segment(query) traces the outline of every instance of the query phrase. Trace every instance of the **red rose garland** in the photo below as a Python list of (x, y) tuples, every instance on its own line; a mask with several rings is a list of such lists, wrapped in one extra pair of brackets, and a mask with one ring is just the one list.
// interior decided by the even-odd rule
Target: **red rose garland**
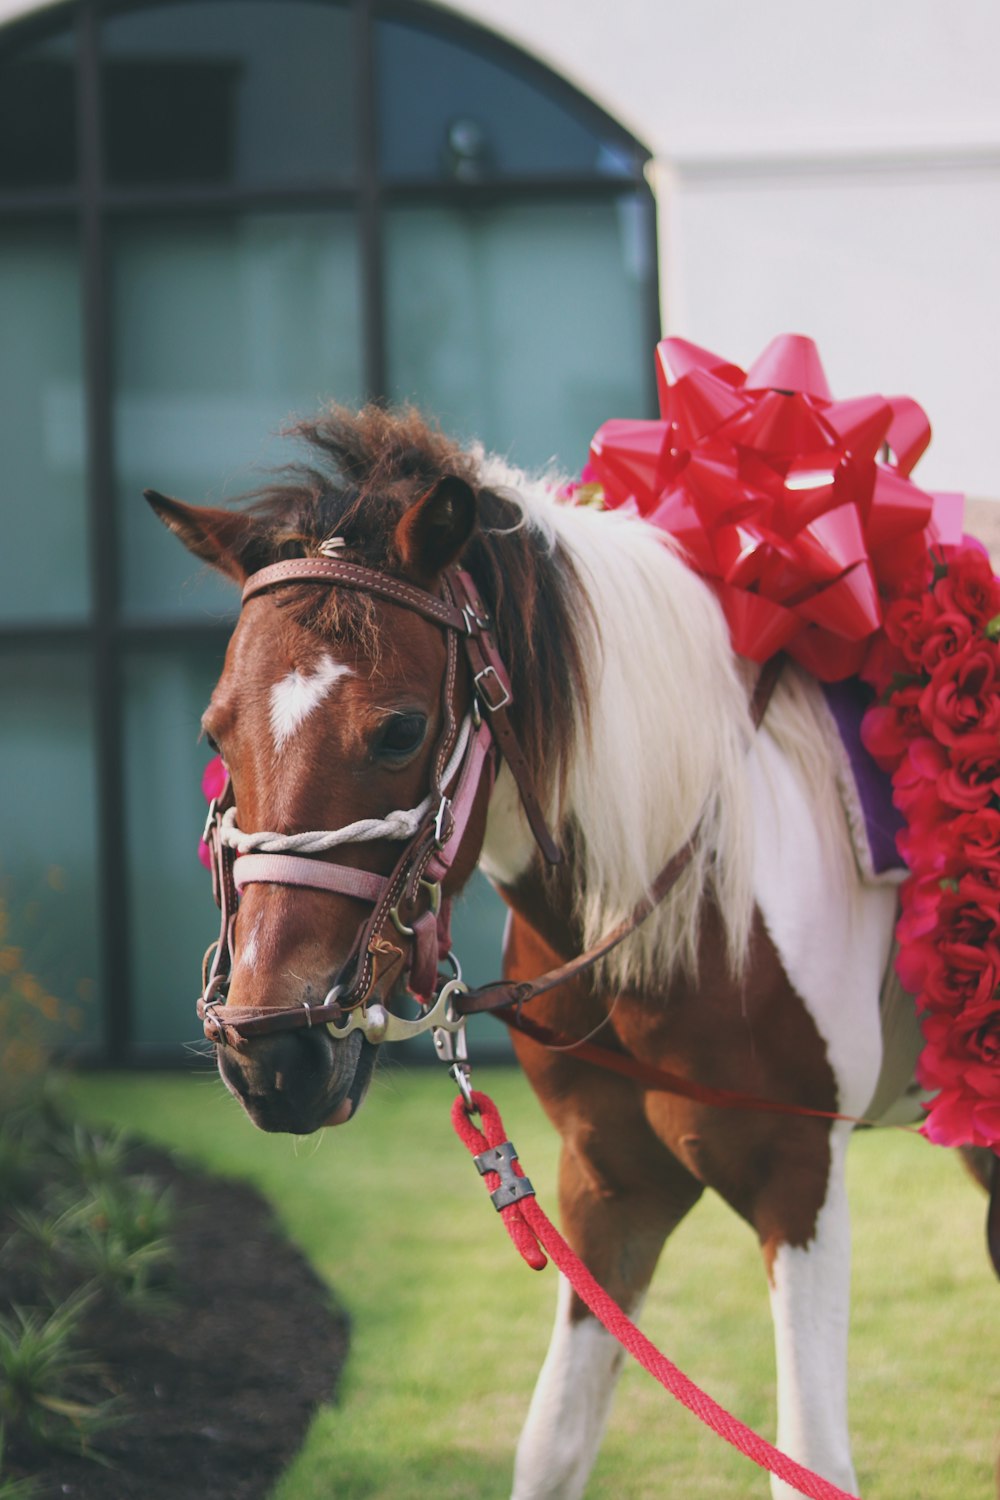
[(982, 547), (970, 540), (960, 547), (934, 549), (926, 563), (885, 605), (884, 631), (876, 639), (861, 675), (875, 688), (879, 700), (865, 717), (862, 733), (867, 750), (892, 777), (894, 801), (907, 821), (897, 843), (910, 875), (901, 889), (897, 969), (904, 986), (915, 996), (925, 1042), (918, 1065), (918, 1082), (935, 1093), (924, 1128), (929, 1138), (941, 1144), (986, 1146), (1000, 1152), (1000, 585)]

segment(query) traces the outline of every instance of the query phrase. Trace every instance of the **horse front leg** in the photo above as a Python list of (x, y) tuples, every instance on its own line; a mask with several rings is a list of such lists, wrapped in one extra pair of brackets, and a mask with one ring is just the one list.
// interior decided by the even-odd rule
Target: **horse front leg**
[[(776, 1352), (778, 1417), (777, 1445), (782, 1451), (852, 1494), (858, 1493), (850, 1447), (847, 1406), (847, 1371), (850, 1276), (850, 1225), (844, 1178), (844, 1158), (851, 1127), (836, 1125), (831, 1133), (828, 1187), (811, 1239), (804, 1246), (783, 1240), (779, 1229), (769, 1230), (758, 1222), (769, 1283)], [(774, 1477), (771, 1485), (773, 1500), (793, 1500), (801, 1493)], [(767, 1204), (760, 1209), (767, 1216)]]
[[(623, 1350), (595, 1319), (575, 1312), (575, 1297), (568, 1283), (560, 1276), (556, 1318), (550, 1344), (538, 1378), (516, 1453), (512, 1500), (577, 1500), (583, 1492), (601, 1443), (623, 1359)], [(641, 1302), (644, 1289), (637, 1289), (633, 1312)]]
[[(625, 1353), (620, 1345), (589, 1312), (561, 1277), (555, 1324), (549, 1348), (537, 1382), (516, 1455), (512, 1500), (577, 1500), (582, 1495), (601, 1443)], [(701, 1186), (675, 1165), (674, 1184), (658, 1183), (658, 1193), (629, 1191), (609, 1180), (606, 1162), (598, 1163), (575, 1143), (564, 1142), (560, 1171), (560, 1205), (564, 1235), (598, 1280), (631, 1317), (637, 1317), (665, 1238), (700, 1195)]]

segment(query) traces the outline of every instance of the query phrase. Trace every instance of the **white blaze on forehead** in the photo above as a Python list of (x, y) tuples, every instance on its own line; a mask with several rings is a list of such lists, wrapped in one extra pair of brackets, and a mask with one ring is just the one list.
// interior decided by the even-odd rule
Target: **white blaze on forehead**
[(335, 661), (328, 655), (323, 655), (311, 671), (294, 670), (271, 688), (270, 726), (277, 748), (281, 750), (300, 725), (324, 699), (332, 688), (341, 678), (352, 674), (352, 669)]

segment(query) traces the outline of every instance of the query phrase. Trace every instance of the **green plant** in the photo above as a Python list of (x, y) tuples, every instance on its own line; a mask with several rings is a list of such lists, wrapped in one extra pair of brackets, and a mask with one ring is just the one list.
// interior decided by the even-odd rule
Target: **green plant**
[(163, 1189), (148, 1178), (126, 1177), (101, 1183), (87, 1199), (72, 1210), (72, 1221), (78, 1236), (73, 1252), (78, 1266), (106, 1291), (131, 1300), (148, 1299), (162, 1284), (173, 1254), (168, 1235), (174, 1220), (174, 1202), (170, 1189)]
[(162, 1294), (165, 1279), (164, 1272), (170, 1261), (172, 1253), (170, 1245), (164, 1241), (130, 1249), (116, 1236), (105, 1236), (89, 1231), (84, 1236), (78, 1249), (78, 1264), (82, 1270), (92, 1276), (102, 1289), (129, 1301), (146, 1302)]
[(36, 1276), (45, 1284), (51, 1284), (62, 1270), (76, 1259), (78, 1235), (75, 1219), (77, 1208), (71, 1208), (55, 1213), (22, 1205), (11, 1213), (12, 1230), (4, 1244), (0, 1245), (0, 1261), (14, 1263), (26, 1256), (31, 1258)]
[(100, 1367), (77, 1344), (80, 1322), (92, 1299), (91, 1294), (81, 1290), (47, 1315), (15, 1305), (10, 1314), (0, 1314), (0, 1420), (8, 1436), (28, 1447), (57, 1447), (90, 1454), (92, 1441), (113, 1417), (113, 1402), (88, 1400), (89, 1386)]
[(56, 1147), (61, 1166), (74, 1183), (78, 1182), (92, 1188), (118, 1184), (123, 1177), (129, 1144), (124, 1131), (117, 1129), (102, 1131), (91, 1129), (77, 1122), (73, 1124), (71, 1132), (61, 1131)]
[(77, 1211), (80, 1220), (96, 1231), (117, 1239), (130, 1251), (145, 1248), (162, 1239), (172, 1226), (174, 1215), (174, 1201), (170, 1188), (163, 1188), (150, 1178), (133, 1176), (102, 1184)]

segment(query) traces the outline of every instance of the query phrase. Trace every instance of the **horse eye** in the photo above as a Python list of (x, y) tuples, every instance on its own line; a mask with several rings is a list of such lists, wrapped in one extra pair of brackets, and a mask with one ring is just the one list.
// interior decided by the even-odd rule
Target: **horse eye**
[(400, 759), (415, 752), (423, 742), (427, 725), (427, 717), (421, 713), (394, 714), (383, 725), (377, 737), (374, 749), (377, 756), (389, 759)]

